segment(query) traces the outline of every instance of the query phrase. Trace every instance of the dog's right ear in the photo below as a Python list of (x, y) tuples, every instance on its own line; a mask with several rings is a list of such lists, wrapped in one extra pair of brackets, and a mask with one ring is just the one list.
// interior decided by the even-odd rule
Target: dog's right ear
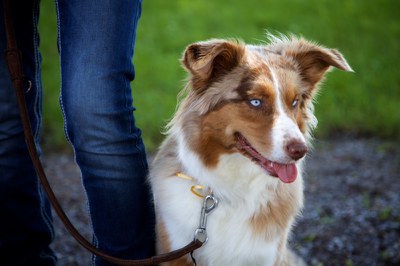
[(215, 39), (207, 41), (195, 43), (188, 46), (185, 51), (182, 60), (184, 66), (192, 75), (192, 83), (194, 89), (204, 89), (214, 81), (231, 71), (235, 67), (237, 66), (243, 57), (244, 51), (244, 46), (237, 42)]

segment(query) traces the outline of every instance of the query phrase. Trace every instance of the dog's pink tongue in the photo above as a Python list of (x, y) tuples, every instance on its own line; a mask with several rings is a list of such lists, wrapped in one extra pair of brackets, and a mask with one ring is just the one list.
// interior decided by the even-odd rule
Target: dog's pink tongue
[(276, 173), (281, 181), (285, 183), (290, 183), (294, 182), (297, 176), (297, 169), (295, 164), (285, 164), (273, 163), (273, 168)]

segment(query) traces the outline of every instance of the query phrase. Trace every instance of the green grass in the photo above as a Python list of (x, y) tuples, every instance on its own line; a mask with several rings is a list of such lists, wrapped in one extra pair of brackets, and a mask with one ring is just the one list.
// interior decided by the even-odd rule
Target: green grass
[[(348, 133), (391, 138), (400, 138), (400, 111), (398, 105), (400, 98), (400, 76), (398, 64), (400, 57), (400, 20), (398, 14), (400, 7), (400, 0), (341, 0), (336, 1), (320, 0), (243, 1), (159, 0), (145, 0), (137, 38), (135, 56), (136, 79), (133, 84), (134, 103), (137, 108), (135, 114), (138, 124), (143, 129), (146, 146), (153, 151), (164, 137), (159, 133), (175, 110), (176, 96), (182, 87), (185, 74), (178, 61), (186, 45), (204, 39), (235, 37), (251, 43), (259, 43), (265, 40), (265, 29), (273, 32), (292, 33), (314, 40), (328, 47), (338, 48), (345, 56), (356, 73), (347, 73), (336, 71), (329, 73), (316, 105), (316, 113), (320, 123), (315, 133), (319, 138)], [(58, 105), (59, 77), (54, 13), (54, 7), (51, 1), (42, 1), (42, 13), (40, 29), (42, 33), (43, 69), (43, 77), (45, 94), (44, 103), (44, 140), (48, 146), (59, 147), (64, 145), (61, 117)]]
[(64, 135), (62, 117), (58, 99), (60, 88), (60, 78), (59, 59), (57, 45), (57, 28), (55, 4), (54, 1), (45, 0), (41, 2), (39, 25), (40, 43), (40, 47), (42, 55), (42, 69), (43, 91), (43, 125), (42, 142), (45, 147), (51, 149), (58, 149), (66, 147), (66, 141)]

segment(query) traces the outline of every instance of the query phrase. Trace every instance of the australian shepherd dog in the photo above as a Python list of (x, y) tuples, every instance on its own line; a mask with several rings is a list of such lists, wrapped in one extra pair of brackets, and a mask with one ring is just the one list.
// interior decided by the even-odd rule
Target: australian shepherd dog
[(347, 71), (353, 71), (340, 52), (317, 45), (302, 38), (269, 35), (269, 43), (258, 45), (249, 45), (237, 40), (214, 39), (189, 45), (184, 52), (182, 63), (189, 75), (183, 97), (175, 114), (167, 127), (167, 136), (152, 164), (150, 178), (156, 209), (158, 253), (163, 253), (180, 248), (192, 241), (194, 236), (205, 244), (192, 253), (166, 265), (212, 265), (216, 266), (239, 265), (302, 265), (302, 260), (292, 253), (286, 245), (291, 228), (303, 205), (303, 189), (302, 166), (310, 144), (312, 129), (318, 124), (313, 112), (313, 100), (324, 74), (332, 67)]

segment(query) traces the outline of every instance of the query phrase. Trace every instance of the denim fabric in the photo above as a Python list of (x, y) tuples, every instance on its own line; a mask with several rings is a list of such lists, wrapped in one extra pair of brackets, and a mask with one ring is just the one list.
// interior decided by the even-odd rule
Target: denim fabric
[[(94, 232), (93, 241), (96, 246), (113, 255), (131, 259), (148, 257), (154, 254), (154, 213), (146, 177), (148, 169), (145, 150), (141, 137), (141, 132), (135, 125), (130, 83), (134, 78), (134, 68), (132, 62), (137, 25), (141, 12), (141, 0), (99, 0), (93, 1), (71, 0), (56, 0), (58, 23), (58, 44), (61, 66), (61, 84), (60, 103), (64, 119), (64, 127), (67, 139), (71, 143), (75, 153), (75, 159), (81, 170), (84, 187), (87, 194), (92, 227)], [(24, 144), (22, 128), (13, 90), (9, 82), (3, 56), (0, 60), (0, 236), (0, 264), (6, 259), (21, 259), (20, 265), (53, 265), (56, 257), (48, 247), (54, 235), (51, 223), (51, 215), (49, 205), (39, 185)], [(26, 94), (35, 137), (38, 142), (41, 124), (41, 88), (39, 42), (37, 30), (38, 6), (37, 1), (22, 1), (13, 1), (19, 12), (14, 12), (19, 47), (23, 54), (25, 75), (33, 82), (33, 89)], [(3, 10), (1, 10), (0, 49), (4, 50)], [(97, 258), (93, 258), (94, 265), (110, 265)]]

